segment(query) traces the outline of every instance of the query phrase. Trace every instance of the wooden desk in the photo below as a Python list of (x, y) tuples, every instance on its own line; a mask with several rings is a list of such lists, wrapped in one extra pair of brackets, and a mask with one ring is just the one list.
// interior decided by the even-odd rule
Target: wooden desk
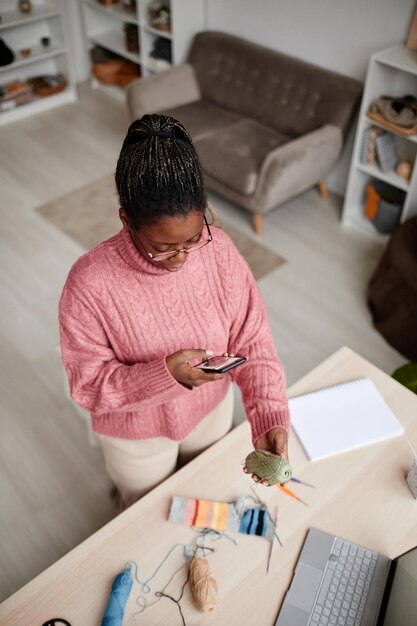
[[(406, 484), (404, 476), (411, 464), (413, 455), (404, 437), (376, 444), (309, 465), (296, 438), (293, 434), (290, 440), (290, 458), (297, 477), (316, 485), (316, 489), (291, 485), (311, 506), (306, 507), (274, 488), (258, 487), (258, 493), (273, 509), (279, 504), (279, 533), (284, 545), (282, 549), (275, 543), (270, 569), (266, 576), (266, 567), (269, 544), (262, 538), (235, 534), (236, 546), (225, 538), (213, 545), (217, 551), (208, 557), (218, 582), (220, 601), (213, 614), (202, 614), (193, 607), (188, 585), (185, 591), (182, 606), (187, 626), (200, 624), (235, 625), (243, 617), (245, 626), (273, 624), (287, 588), (307, 529), (312, 526), (335, 533), (393, 557), (413, 547), (417, 542), (417, 505)], [(4, 602), (0, 608), (0, 624), (10, 626), (39, 626), (48, 619), (59, 616), (66, 619), (74, 626), (100, 626), (112, 579), (131, 560), (137, 561), (142, 579), (148, 578), (174, 544), (189, 542), (195, 535), (190, 528), (166, 522), (172, 494), (227, 501), (250, 493), (251, 480), (241, 471), (241, 462), (251, 449), (248, 423), (244, 423), (125, 512), (116, 518)], [(387, 375), (347, 348), (342, 348), (292, 387), (289, 395), (295, 395), (362, 376), (370, 376), (402, 423), (413, 446), (417, 448), (417, 398)], [(175, 603), (164, 598), (133, 620), (138, 589), (133, 586), (125, 614), (124, 626), (141, 625), (181, 625), (181, 619)], [(178, 549), (173, 558), (158, 575), (153, 591), (160, 590), (184, 559)], [(166, 591), (176, 597), (186, 574), (183, 569)]]

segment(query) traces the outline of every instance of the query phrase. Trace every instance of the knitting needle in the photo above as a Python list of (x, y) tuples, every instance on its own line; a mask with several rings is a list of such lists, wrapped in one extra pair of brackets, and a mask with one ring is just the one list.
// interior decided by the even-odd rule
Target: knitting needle
[(311, 484), (304, 482), (294, 477), (291, 477), (290, 480), (308, 487), (315, 488), (315, 486)]
[(415, 458), (417, 458), (417, 454), (412, 445), (408, 437), (407, 436), (406, 434), (405, 437), (405, 438), (408, 443), (408, 444), (411, 449), (413, 453)]
[(307, 506), (309, 506), (307, 503), (300, 498), (293, 492), (289, 489), (283, 485), (279, 484), (275, 485), (282, 490), (285, 493), (291, 497), (301, 502)]
[(278, 508), (277, 506), (276, 510), (274, 522), (274, 532), (270, 545), (267, 563), (266, 574), (268, 574), (269, 569), (271, 560), (273, 547), (275, 538), (275, 533), (277, 525), (278, 517)]

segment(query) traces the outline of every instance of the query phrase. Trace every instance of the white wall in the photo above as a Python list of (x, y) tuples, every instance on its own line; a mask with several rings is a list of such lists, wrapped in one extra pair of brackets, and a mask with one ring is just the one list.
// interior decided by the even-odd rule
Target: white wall
[(374, 52), (406, 40), (416, 0), (257, 0), (207, 0), (207, 28), (229, 32), (238, 35), (255, 42), (309, 61), (323, 67), (363, 80), (369, 56)]
[[(255, 42), (305, 60), (323, 67), (364, 81), (369, 57), (372, 53), (405, 41), (415, 8), (416, 0), (207, 0), (207, 29), (229, 32)], [(353, 142), (353, 129), (347, 140), (344, 152), (328, 180), (328, 187), (343, 195), (346, 185)]]

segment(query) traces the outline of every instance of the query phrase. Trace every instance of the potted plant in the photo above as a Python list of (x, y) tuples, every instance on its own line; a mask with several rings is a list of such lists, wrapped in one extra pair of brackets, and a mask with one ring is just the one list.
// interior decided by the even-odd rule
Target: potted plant
[(136, 24), (130, 23), (124, 23), (124, 29), (126, 45), (128, 52), (138, 53), (139, 51), (138, 28)]
[(397, 369), (391, 376), (411, 391), (417, 394), (417, 363), (410, 362)]

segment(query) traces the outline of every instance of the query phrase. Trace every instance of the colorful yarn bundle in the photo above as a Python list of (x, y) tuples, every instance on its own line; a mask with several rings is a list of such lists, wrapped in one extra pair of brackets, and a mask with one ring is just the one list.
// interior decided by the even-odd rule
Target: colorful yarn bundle
[(218, 598), (217, 583), (213, 573), (210, 568), (208, 562), (204, 557), (197, 556), (192, 559), (190, 566), (190, 585), (195, 605), (200, 611), (205, 612), (211, 611), (218, 605)]
[(262, 450), (258, 450), (250, 453), (245, 460), (245, 465), (251, 474), (255, 474), (262, 480), (266, 480), (271, 484), (283, 483), (291, 479), (292, 475), (292, 469), (289, 463), (285, 457), (277, 455), (271, 452)]
[(275, 527), (265, 505), (259, 501), (254, 503), (251, 497), (241, 497), (233, 502), (220, 502), (173, 495), (168, 521), (198, 528), (205, 528), (222, 531), (261, 536), (271, 541), (275, 532)]

